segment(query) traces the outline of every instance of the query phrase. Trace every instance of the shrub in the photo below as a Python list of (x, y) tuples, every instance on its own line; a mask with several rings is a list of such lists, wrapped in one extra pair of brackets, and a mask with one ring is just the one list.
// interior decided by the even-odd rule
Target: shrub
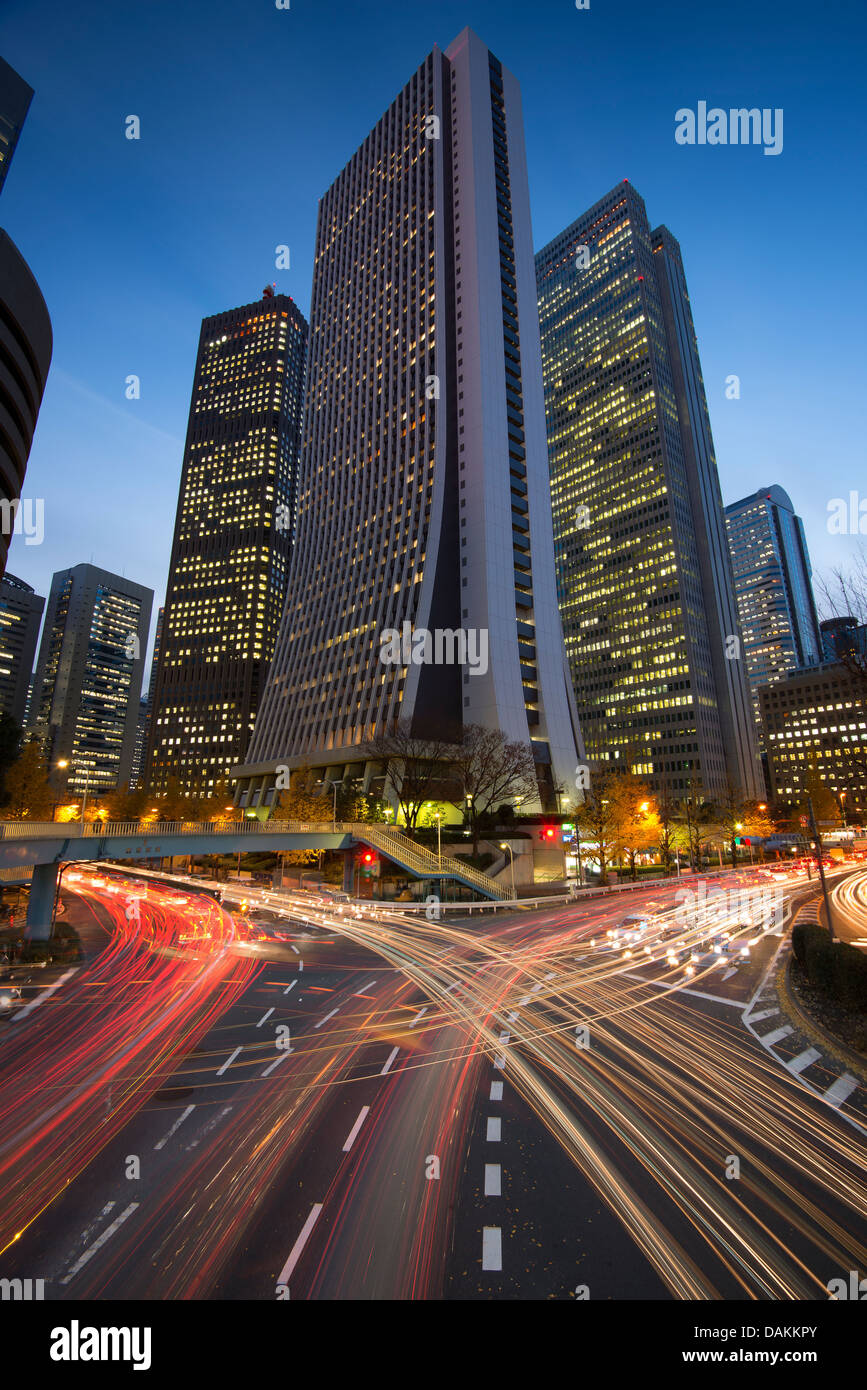
[(807, 970), (807, 953), (809, 945), (828, 940), (828, 934), (815, 923), (800, 921), (795, 923), (792, 932), (792, 947), (793, 953), (798, 963), (803, 969)]

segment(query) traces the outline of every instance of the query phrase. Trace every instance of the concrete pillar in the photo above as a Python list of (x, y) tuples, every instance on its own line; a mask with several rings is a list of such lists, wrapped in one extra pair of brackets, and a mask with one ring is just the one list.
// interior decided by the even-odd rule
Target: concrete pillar
[(46, 941), (50, 938), (60, 864), (56, 862), (34, 865), (26, 919), (26, 938), (32, 941)]
[(354, 849), (343, 850), (343, 891), (352, 896), (354, 889), (355, 853)]

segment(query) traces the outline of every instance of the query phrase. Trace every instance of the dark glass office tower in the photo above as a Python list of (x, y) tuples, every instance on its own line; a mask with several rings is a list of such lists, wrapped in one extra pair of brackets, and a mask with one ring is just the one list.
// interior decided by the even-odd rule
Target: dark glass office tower
[(89, 564), (81, 564), (53, 575), (35, 678), (31, 726), (42, 743), (54, 785), (78, 795), (99, 793), (128, 783), (132, 765), (142, 683), (143, 659), (149, 632), (153, 592), (143, 586)]
[(757, 691), (759, 687), (780, 681), (790, 671), (814, 665), (824, 657), (811, 580), (812, 573), (802, 521), (795, 513), (789, 494), (774, 484), (726, 507), (725, 515), (737, 603), (744, 642), (744, 654), (759, 742), (764, 744)]
[(8, 714), (20, 725), (24, 722), (30, 683), (33, 673), (35, 652), (45, 603), (44, 597), (36, 594), (31, 586), (7, 572), (0, 582), (0, 712)]
[(284, 600), (293, 533), (308, 325), (292, 299), (267, 290), (261, 300), (203, 320), (198, 350), (153, 697), (147, 779), (152, 791), (161, 792), (173, 776), (187, 791), (206, 792), (244, 756), (259, 706), (262, 683), (274, 650)]
[[(449, 735), (467, 722), (500, 729), (534, 750), (541, 803), (555, 805), (555, 784), (574, 786), (577, 735), (571, 718), (556, 597), (527, 175), (519, 86), (477, 36), (466, 29), (444, 53), (435, 47), (320, 201), (311, 312), (311, 359), (298, 535), (286, 608), (264, 706), (241, 778), (241, 804), (262, 805), (273, 795), (275, 768), (307, 762), (324, 780), (372, 776), (369, 740), (405, 720), (418, 736)], [(382, 661), (382, 638), (406, 625), (413, 631), (485, 634), (485, 671), (455, 662)]]
[(642, 198), (624, 181), (536, 256), (559, 599), (577, 707), (589, 759), (603, 765), (626, 764), (675, 796), (718, 797), (729, 781), (751, 796), (763, 791), (739, 644), (739, 630), (715, 459), (693, 322), (678, 243), (664, 227), (651, 231)]
[[(20, 514), (21, 495), (30, 450), (51, 360), (53, 344), (51, 322), (41, 291), (26, 261), (4, 230), (0, 230), (0, 577), (4, 573), (12, 534), (40, 535), (42, 526), (41, 503), (36, 499), (27, 499), (26, 515)], [(31, 87), (4, 61), (0, 58), (0, 191), (4, 184), (19, 135), (33, 95)]]
[(21, 130), (33, 96), (33, 90), (10, 65), (0, 58), (0, 192), (4, 185)]

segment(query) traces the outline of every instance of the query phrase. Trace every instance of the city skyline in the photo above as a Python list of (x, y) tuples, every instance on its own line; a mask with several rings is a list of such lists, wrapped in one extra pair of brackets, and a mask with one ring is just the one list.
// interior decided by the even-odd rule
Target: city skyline
[[(57, 327), (55, 359), (29, 465), (28, 487), (57, 507), (55, 517), (79, 517), (76, 551), (47, 511), (45, 543), (28, 548), (16, 537), (11, 567), (43, 594), (54, 570), (91, 558), (150, 585), (161, 600), (171, 537), (155, 534), (140, 503), (144, 487), (162, 510), (173, 507), (181, 464), (186, 385), (194, 362), (196, 323), (226, 303), (246, 301), (251, 285), (275, 279), (305, 313), (310, 289), (316, 199), (345, 159), (346, 131), (368, 129), (387, 94), (431, 45), (468, 21), (515, 72), (523, 87), (535, 244), (542, 245), (621, 175), (636, 183), (676, 228), (690, 268), (690, 286), (725, 503), (748, 492), (756, 469), (787, 487), (804, 522), (817, 571), (851, 553), (857, 538), (827, 534), (826, 503), (859, 485), (855, 360), (843, 333), (830, 337), (818, 290), (831, 291), (833, 264), (805, 249), (794, 228), (794, 189), (810, 167), (823, 125), (810, 126), (809, 111), (823, 112), (824, 77), (818, 73), (809, 94), (794, 91), (793, 56), (777, 44), (771, 15), (760, 16), (749, 62), (738, 51), (734, 33), (713, 33), (718, 55), (712, 72), (722, 101), (787, 108), (786, 143), (780, 158), (767, 160), (755, 149), (685, 149), (674, 140), (674, 112), (709, 93), (706, 68), (696, 77), (689, 53), (702, 47), (705, 18), (695, 15), (689, 38), (677, 34), (683, 7), (665, 13), (657, 43), (678, 41), (686, 61), (682, 77), (667, 72), (653, 99), (638, 70), (635, 100), (614, 108), (599, 74), (584, 73), (596, 101), (584, 102), (577, 123), (562, 119), (563, 95), (537, 68), (539, 40), (531, 17), (503, 17), (495, 5), (445, 6), (433, 25), (427, 16), (405, 16), (380, 53), (377, 71), (344, 95), (326, 121), (288, 123), (279, 139), (269, 136), (268, 112), (276, 112), (270, 76), (260, 84), (233, 140), (260, 132), (232, 172), (238, 194), (216, 225), (188, 194), (183, 153), (208, 167), (207, 105), (180, 94), (171, 59), (165, 77), (150, 71), (156, 54), (141, 45), (128, 78), (115, 78), (83, 116), (94, 155), (82, 189), (101, 210), (98, 226), (75, 220), (49, 254), (51, 219), (43, 168), (63, 195), (57, 103), (63, 101), (68, 50), (44, 42), (20, 6), (8, 26), (6, 56), (36, 92), (4, 195), (4, 218), (43, 288)], [(245, 217), (243, 188), (285, 145), (293, 161), (293, 198), (275, 205), (273, 235)], [(545, 48), (555, 74), (570, 62), (587, 66), (579, 25), (593, 24), (593, 46), (616, 44), (611, 16), (573, 13), (562, 16), (562, 54)], [(333, 7), (343, 22), (328, 52), (337, 92), (353, 54), (354, 19), (349, 6)], [(315, 44), (324, 21), (294, 10), (272, 18), (292, 27), (287, 57)], [(159, 186), (177, 210), (168, 257), (163, 231), (144, 248), (136, 228), (151, 226)], [(125, 141), (123, 122), (146, 78), (162, 105), (142, 110), (142, 142)], [(798, 267), (800, 328), (814, 345), (806, 384), (787, 288)], [(845, 130), (821, 165), (829, 185), (855, 152)], [(103, 500), (98, 513), (84, 505), (74, 480), (79, 467), (96, 480)], [(836, 486), (820, 496), (811, 485), (818, 457), (834, 457)], [(226, 41), (227, 5), (215, 6), (211, 58)], [(123, 379), (137, 369), (143, 384), (139, 402), (125, 401)], [(118, 41), (111, 25), (92, 53), (75, 49), (79, 64), (98, 61), (100, 45)], [(807, 25), (807, 6), (786, 6), (787, 25)], [(275, 248), (290, 245), (291, 270), (275, 270)], [(732, 372), (740, 377), (741, 399), (726, 399), (725, 380)], [(751, 213), (748, 234), (733, 208), (738, 192)], [(833, 376), (836, 409), (830, 418), (820, 408)], [(307, 80), (301, 74), (291, 90), (301, 109)], [(284, 34), (268, 16), (269, 32), (281, 52)], [(652, 120), (635, 123), (649, 100)], [(78, 298), (84, 289), (90, 308), (82, 315)], [(185, 20), (171, 19), (182, 39)]]

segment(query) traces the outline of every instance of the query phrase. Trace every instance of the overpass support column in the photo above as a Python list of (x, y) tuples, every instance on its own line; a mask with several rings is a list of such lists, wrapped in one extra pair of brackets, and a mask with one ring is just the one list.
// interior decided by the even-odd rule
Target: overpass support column
[(352, 896), (354, 892), (355, 852), (353, 849), (343, 850), (343, 891)]
[(26, 918), (26, 938), (32, 941), (46, 941), (50, 938), (59, 873), (62, 866), (56, 862), (34, 865)]

